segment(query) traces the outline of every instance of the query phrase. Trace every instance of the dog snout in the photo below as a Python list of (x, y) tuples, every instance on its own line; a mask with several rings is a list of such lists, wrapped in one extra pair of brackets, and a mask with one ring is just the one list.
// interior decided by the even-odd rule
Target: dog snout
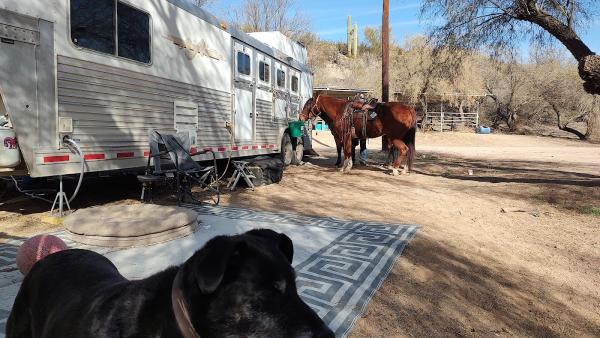
[(313, 338), (334, 338), (335, 336), (333, 332), (330, 328), (325, 325), (324, 325), (314, 334)]

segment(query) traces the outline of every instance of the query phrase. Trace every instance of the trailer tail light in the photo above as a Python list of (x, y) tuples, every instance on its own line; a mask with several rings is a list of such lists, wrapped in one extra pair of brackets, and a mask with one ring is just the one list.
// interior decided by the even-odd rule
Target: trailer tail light
[(84, 157), (85, 160), (104, 160), (105, 158), (105, 154), (85, 154)]
[(66, 162), (70, 161), (69, 160), (69, 155), (59, 155), (57, 156), (49, 156), (43, 157), (43, 162), (46, 163)]
[(135, 154), (134, 152), (121, 152), (117, 153), (117, 159), (126, 158), (133, 158)]

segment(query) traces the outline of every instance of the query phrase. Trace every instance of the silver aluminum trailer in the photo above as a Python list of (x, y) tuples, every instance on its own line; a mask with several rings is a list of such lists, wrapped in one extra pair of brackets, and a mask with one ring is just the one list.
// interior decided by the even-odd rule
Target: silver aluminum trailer
[[(254, 156), (281, 152), (289, 121), (295, 120), (303, 104), (312, 94), (312, 74), (307, 65), (306, 50), (299, 44), (275, 33), (258, 34), (254, 37), (231, 28), (203, 10), (187, 1), (172, 0), (0, 0), (0, 114), (9, 117), (5, 126), (14, 130), (24, 164), (20, 171), (34, 177), (42, 177), (81, 173), (80, 158), (64, 143), (65, 137), (76, 141), (84, 152), (86, 173), (144, 167), (147, 161), (149, 128), (170, 132), (189, 132), (194, 150), (212, 149), (218, 158)], [(0, 175), (14, 175), (18, 168), (0, 168)], [(199, 155), (196, 160), (208, 160), (211, 155)], [(288, 44), (287, 54), (276, 48)]]

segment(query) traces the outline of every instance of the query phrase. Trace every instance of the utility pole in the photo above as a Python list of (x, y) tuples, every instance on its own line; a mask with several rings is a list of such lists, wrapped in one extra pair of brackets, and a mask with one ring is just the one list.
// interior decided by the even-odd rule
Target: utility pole
[[(383, 0), (383, 11), (381, 32), (382, 42), (382, 102), (389, 102), (389, 0)], [(382, 136), (382, 151), (388, 151), (389, 149), (387, 136)]]

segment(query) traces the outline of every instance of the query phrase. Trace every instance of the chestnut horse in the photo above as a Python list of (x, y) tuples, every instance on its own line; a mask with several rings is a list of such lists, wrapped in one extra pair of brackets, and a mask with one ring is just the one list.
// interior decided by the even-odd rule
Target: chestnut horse
[(393, 174), (397, 176), (403, 159), (407, 158), (407, 167), (404, 168), (403, 173), (407, 173), (412, 167), (415, 154), (415, 141), (417, 125), (417, 119), (415, 110), (408, 106), (396, 102), (380, 103), (375, 108), (378, 115), (372, 120), (368, 120), (365, 127), (362, 118), (354, 116), (353, 110), (362, 108), (364, 104), (354, 101), (343, 100), (317, 93), (307, 101), (299, 117), (304, 121), (318, 117), (322, 118), (328, 125), (337, 143), (342, 143), (344, 151), (344, 165), (341, 172), (350, 172), (352, 165), (351, 155), (352, 151), (352, 133), (350, 129), (352, 125), (357, 133), (364, 130), (367, 138), (374, 138), (386, 135), (389, 140), (391, 147), (397, 149), (399, 155), (394, 159), (393, 168)]

